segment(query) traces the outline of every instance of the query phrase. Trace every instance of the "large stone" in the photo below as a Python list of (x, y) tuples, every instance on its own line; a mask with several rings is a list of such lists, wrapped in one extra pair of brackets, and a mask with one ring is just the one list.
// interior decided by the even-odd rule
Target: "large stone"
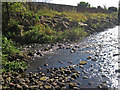
[(79, 74), (75, 73), (74, 73), (70, 76), (75, 79), (80, 76)]
[(70, 88), (77, 87), (76, 83), (69, 83), (69, 86)]
[(49, 78), (45, 76), (44, 76), (40, 78), (41, 81), (45, 81)]
[(41, 90), (45, 90), (43, 86), (40, 86), (39, 89)]
[(83, 65), (87, 64), (87, 61), (82, 61), (78, 64)]
[(11, 88), (15, 87), (15, 84), (13, 83), (9, 83), (9, 87)]
[(29, 88), (27, 84), (26, 83), (22, 83), (22, 88), (25, 90)]
[(38, 85), (34, 85), (29, 87), (31, 88), (29, 89), (36, 90), (40, 87)]
[(67, 90), (67, 88), (65, 87), (63, 87), (59, 90)]
[(49, 85), (44, 85), (45, 90), (51, 90), (51, 86)]
[(88, 79), (88, 77), (87, 76), (83, 76), (83, 79)]
[(97, 61), (97, 58), (93, 58), (92, 61)]
[(59, 84), (57, 84), (61, 87), (64, 87), (65, 85), (65, 83), (59, 82)]
[(54, 90), (59, 90), (60, 88), (58, 85), (54, 87), (56, 89)]
[(69, 70), (63, 71), (67, 74), (69, 74), (73, 73)]
[(18, 84), (17, 83), (15, 87), (18, 89), (16, 90), (22, 90), (22, 86), (21, 86)]

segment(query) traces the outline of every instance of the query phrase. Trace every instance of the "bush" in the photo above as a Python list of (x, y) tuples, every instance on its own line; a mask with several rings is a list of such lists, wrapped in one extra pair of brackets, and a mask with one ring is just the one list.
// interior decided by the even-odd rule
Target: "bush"
[(2, 53), (5, 54), (12, 54), (19, 53), (19, 49), (18, 49), (13, 45), (15, 45), (13, 41), (10, 39), (11, 40), (6, 39), (8, 38), (3, 36), (2, 41)]
[(16, 55), (21, 51), (15, 47), (15, 43), (10, 39), (9, 41), (7, 38), (8, 37), (3, 36), (2, 41), (2, 71), (4, 72), (8, 72), (8, 71), (12, 72), (16, 72), (17, 71), (21, 68), (23, 68), (24, 71), (27, 67), (26, 63), (23, 61), (22, 60), (18, 61), (14, 58), (18, 58)]
[(54, 37), (54, 35), (55, 31), (51, 30), (49, 27), (39, 26), (38, 25), (31, 28), (33, 29), (29, 31), (26, 31), (24, 34), (25, 40), (27, 40), (27, 42), (32, 43), (48, 43), (53, 41)]
[(84, 28), (75, 28), (71, 30), (66, 30), (62, 33), (58, 35), (57, 40), (60, 41), (60, 40), (63, 41), (64, 39), (67, 40), (73, 41), (80, 40), (87, 35), (87, 32), (84, 31)]
[(27, 68), (27, 67), (25, 62), (23, 61), (19, 62), (21, 61), (11, 61), (13, 62), (7, 61), (3, 61), (4, 64), (2, 65), (3, 69), (2, 71), (5, 72), (18, 72), (22, 67), (23, 71)]

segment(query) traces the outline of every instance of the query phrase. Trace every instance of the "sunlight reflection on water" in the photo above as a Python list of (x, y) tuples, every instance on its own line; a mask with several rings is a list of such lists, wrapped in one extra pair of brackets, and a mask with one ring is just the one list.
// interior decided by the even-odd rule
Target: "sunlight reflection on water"
[[(103, 74), (109, 78), (109, 79), (112, 83), (111, 87), (117, 87), (118, 83), (117, 75), (115, 71), (116, 70), (118, 69), (118, 56), (113, 56), (114, 54), (118, 54), (118, 26), (114, 27), (116, 28), (109, 29), (96, 35), (95, 35), (91, 37), (95, 40), (90, 40), (90, 43), (93, 44), (93, 43), (97, 45), (100, 44), (98, 45), (102, 47), (100, 48), (96, 48), (95, 51), (99, 50), (98, 51), (99, 55), (101, 55), (101, 60), (103, 60), (103, 62), (101, 62), (102, 66), (101, 67), (102, 72), (100, 74), (102, 73)], [(107, 71), (109, 73), (104, 73)], [(97, 47), (96, 45), (95, 47)]]

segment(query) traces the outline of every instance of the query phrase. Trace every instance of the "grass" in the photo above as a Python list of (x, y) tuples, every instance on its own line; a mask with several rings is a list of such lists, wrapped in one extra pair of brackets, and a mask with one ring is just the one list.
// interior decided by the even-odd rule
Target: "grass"
[[(5, 30), (6, 36), (10, 38), (14, 37), (13, 38), (17, 37), (17, 34), (19, 34), (21, 29), (23, 30), (22, 34), (22, 38), (26, 41), (33, 43), (37, 43), (35, 42), (42, 43), (52, 43), (62, 39), (68, 39), (72, 40), (71, 37), (72, 36), (74, 36), (76, 40), (77, 39), (81, 39), (77, 37), (81, 37), (85, 36), (86, 32), (79, 27), (72, 27), (70, 31), (68, 30), (63, 30), (63, 32), (60, 28), (62, 27), (60, 27), (55, 30), (52, 28), (48, 26), (42, 25), (40, 22), (40, 16), (49, 16), (45, 18), (47, 19), (45, 20), (52, 19), (53, 19), (54, 16), (63, 16), (61, 17), (66, 18), (70, 21), (81, 22), (85, 22), (90, 19), (97, 19), (99, 22), (103, 19), (99, 19), (102, 18), (110, 17), (111, 18), (116, 17), (117, 14), (115, 13), (110, 14), (104, 13), (90, 13), (84, 12), (86, 13), (77, 12), (73, 10), (73, 11), (64, 12), (60, 12), (54, 11), (48, 8), (40, 8), (40, 9), (36, 11), (36, 9), (30, 10), (27, 5), (25, 6), (24, 4), (20, 3), (13, 3), (15, 4), (11, 5), (11, 15), (12, 13), (10, 20), (8, 22), (8, 27), (6, 32)], [(97, 24), (92, 24), (91, 27), (96, 28), (99, 26), (99, 23), (95, 23)], [(21, 28), (17, 26), (22, 25), (25, 27), (23, 28)], [(12, 9), (15, 7), (16, 7), (16, 9)], [(4, 19), (3, 21), (5, 21)], [(4, 26), (3, 27), (4, 29)], [(6, 26), (5, 27), (6, 29)], [(4, 32), (3, 33), (4, 35)]]
[(8, 37), (3, 36), (2, 41), (2, 72), (17, 72), (22, 68), (24, 71), (27, 67), (27, 66), (25, 62), (22, 60), (17, 61), (19, 60), (17, 60), (18, 56), (17, 57), (18, 53), (20, 53), (20, 50), (16, 48), (18, 47), (15, 46), (15, 44), (10, 38), (10, 40), (6, 38)]

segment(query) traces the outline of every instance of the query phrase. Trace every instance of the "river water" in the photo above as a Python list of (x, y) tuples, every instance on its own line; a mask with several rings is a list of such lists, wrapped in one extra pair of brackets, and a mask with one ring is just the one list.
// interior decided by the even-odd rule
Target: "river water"
[[(37, 68), (40, 67), (43, 69), (40, 71), (46, 72), (46, 68), (57, 67), (65, 67), (68, 65), (75, 65), (79, 63), (81, 61), (87, 61), (87, 63), (88, 64), (84, 65), (84, 69), (78, 68), (80, 67), (75, 67), (76, 70), (83, 73), (76, 81), (73, 82), (78, 82), (82, 83), (78, 86), (85, 88), (96, 88), (99, 84), (104, 83), (105, 83), (109, 86), (108, 87), (114, 88), (118, 86), (118, 77), (117, 79), (118, 74), (119, 73), (115, 72), (118, 68), (118, 49), (120, 49), (120, 47), (118, 47), (118, 26), (116, 26), (116, 27), (104, 30), (103, 32), (96, 33), (87, 37), (81, 42), (76, 42), (78, 43), (71, 44), (71, 46), (74, 45), (79, 47), (76, 47), (76, 51), (73, 53), (70, 52), (71, 49), (61, 49), (54, 51), (52, 51), (46, 55), (42, 57), (34, 57), (34, 62), (30, 63), (30, 65), (26, 73), (31, 72), (37, 72)], [(87, 59), (88, 56), (92, 56), (93, 59), (95, 59), (95, 61), (91, 59)], [(83, 75), (88, 76), (88, 79), (84, 79), (81, 77), (85, 76)], [(47, 67), (44, 66), (46, 63), (50, 65)], [(73, 64), (69, 63), (66, 62), (71, 61), (72, 63)], [(91, 83), (91, 85), (89, 84), (87, 83)], [(60, 63), (61, 62), (63, 63)]]

